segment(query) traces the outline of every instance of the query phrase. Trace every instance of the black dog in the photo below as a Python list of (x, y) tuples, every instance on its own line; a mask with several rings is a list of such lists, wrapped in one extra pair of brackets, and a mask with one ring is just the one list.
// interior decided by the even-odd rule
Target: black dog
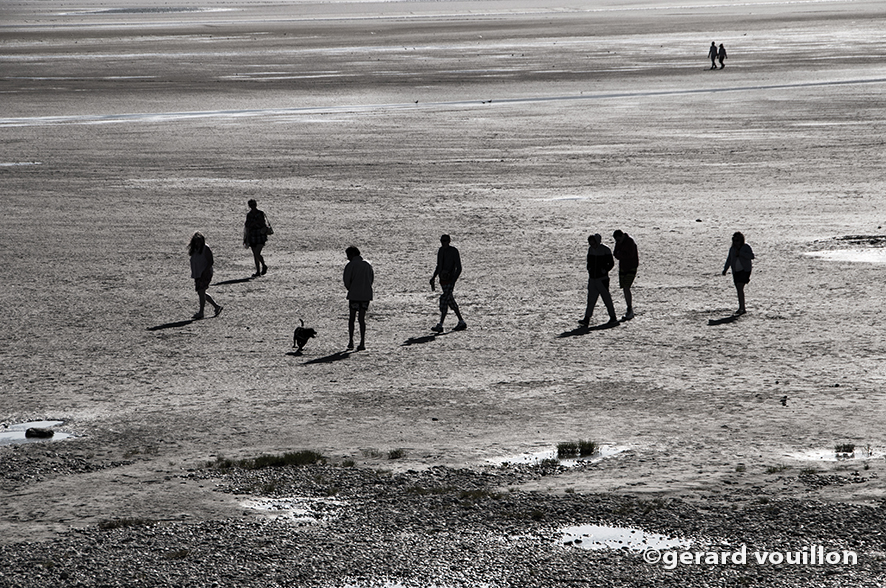
[(304, 321), (300, 319), (301, 326), (296, 328), (294, 331), (293, 343), (293, 347), (297, 347), (296, 354), (301, 354), (302, 349), (311, 337), (312, 338), (316, 336), (316, 330), (312, 328), (304, 328)]

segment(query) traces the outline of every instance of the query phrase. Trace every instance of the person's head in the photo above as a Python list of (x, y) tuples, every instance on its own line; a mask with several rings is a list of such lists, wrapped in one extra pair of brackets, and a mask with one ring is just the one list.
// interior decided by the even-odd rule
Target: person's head
[(745, 243), (745, 239), (744, 235), (740, 232), (735, 232), (732, 237), (732, 242), (735, 246), (739, 247)]
[(249, 208), (254, 209), (258, 208), (257, 207), (257, 203), (256, 200), (252, 199), (249, 199), (247, 205), (248, 203)]
[(449, 246), (451, 239), (449, 235), (445, 234), (441, 236), (440, 241), (442, 246)]
[(602, 242), (602, 236), (599, 234), (593, 234), (588, 237), (588, 242), (590, 246), (595, 247), (601, 244)]
[(350, 260), (361, 255), (360, 250), (354, 246), (349, 246), (345, 251), (347, 259)]
[(199, 232), (195, 232), (192, 237), (190, 241), (188, 249), (189, 251), (189, 255), (202, 252), (205, 245), (205, 238), (203, 234)]
[(624, 233), (620, 230), (616, 229), (613, 233), (613, 238), (614, 238), (616, 242), (620, 243), (624, 237)]

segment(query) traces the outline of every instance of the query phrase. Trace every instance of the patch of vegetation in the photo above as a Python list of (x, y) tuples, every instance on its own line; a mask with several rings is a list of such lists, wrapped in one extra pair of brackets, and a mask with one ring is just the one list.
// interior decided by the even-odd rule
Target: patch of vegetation
[(581, 457), (593, 455), (599, 452), (600, 447), (596, 442), (588, 440), (572, 441), (562, 442), (557, 444), (557, 454), (558, 458), (571, 457)]
[(460, 500), (471, 502), (478, 502), (487, 499), (497, 499), (500, 497), (499, 493), (484, 489), (474, 489), (472, 490), (462, 490), (458, 496)]
[(348, 468), (355, 467), (356, 464), (355, 460), (351, 459), (344, 459), (341, 464), (343, 468), (344, 467)]
[(555, 458), (548, 458), (541, 460), (538, 464), (540, 468), (545, 469), (556, 468), (560, 466), (559, 460)]
[(361, 449), (361, 455), (365, 458), (372, 458), (376, 459), (381, 458), (383, 454), (378, 450), (374, 448), (368, 448), (364, 449)]
[(776, 466), (770, 466), (766, 468), (766, 474), (773, 474), (780, 473), (791, 468), (789, 465), (781, 464)]
[(300, 466), (326, 463), (326, 458), (320, 453), (309, 450), (296, 451), (277, 455), (263, 455), (253, 458), (233, 460), (218, 456), (215, 462), (208, 462), (208, 467), (224, 470), (237, 468), (251, 470), (290, 466)]
[(801, 470), (801, 475), (812, 475), (820, 473), (818, 472), (820, 471), (816, 468), (812, 467), (808, 467)]
[(102, 521), (98, 523), (98, 528), (102, 530), (110, 530), (122, 528), (126, 528), (151, 525), (156, 523), (156, 521), (150, 519), (132, 518), (119, 518), (121, 519), (108, 520)]
[(406, 451), (402, 448), (396, 448), (389, 451), (388, 455), (388, 459), (392, 460), (396, 459), (400, 459), (406, 455)]
[(840, 454), (854, 454), (855, 450), (855, 443), (845, 443), (843, 444), (839, 444), (835, 445), (835, 453)]

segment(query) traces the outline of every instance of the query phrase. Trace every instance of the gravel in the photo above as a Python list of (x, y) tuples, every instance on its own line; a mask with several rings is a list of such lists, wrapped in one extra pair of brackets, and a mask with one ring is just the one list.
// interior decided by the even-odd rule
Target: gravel
[[(568, 586), (682, 587), (733, 586), (813, 587), (881, 586), (886, 578), (883, 549), (886, 526), (882, 508), (734, 494), (698, 501), (569, 492), (557, 495), (520, 490), (520, 483), (565, 471), (551, 464), (464, 469), (441, 467), (396, 473), (377, 469), (320, 464), (251, 470), (204, 468), (181, 475), (214, 482), (218, 490), (257, 504), (274, 505), (263, 511), (245, 508), (243, 519), (207, 520), (192, 523), (123, 519), (65, 532), (51, 541), (0, 546), (0, 586), (31, 587), (60, 586), (322, 586), (326, 587), (437, 586), (508, 586), (535, 587)], [(561, 528), (585, 524), (624, 526), (693, 540), (689, 552), (734, 552), (746, 544), (747, 552), (807, 550), (821, 544), (826, 552), (852, 550), (858, 557), (855, 565), (759, 565), (750, 558), (746, 564), (680, 565), (647, 564), (641, 552), (627, 550), (590, 550), (564, 544)], [(3, 459), (2, 472), (8, 481), (17, 465), (28, 471), (21, 459)], [(78, 461), (68, 463), (62, 458), (58, 469), (71, 473), (87, 470)]]

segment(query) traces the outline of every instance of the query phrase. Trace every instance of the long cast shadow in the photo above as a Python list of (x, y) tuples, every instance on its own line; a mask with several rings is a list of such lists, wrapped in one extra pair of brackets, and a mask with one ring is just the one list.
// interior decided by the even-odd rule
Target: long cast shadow
[(435, 333), (430, 335), (417, 337), (413, 337), (405, 341), (401, 346), (407, 346), (432, 342), (439, 336), (444, 336), (448, 334), (446, 331), (441, 333)]
[(227, 285), (244, 283), (252, 281), (253, 277), (246, 277), (248, 278), (234, 279), (218, 282), (214, 282), (213, 285), (218, 286), (223, 285)]
[(187, 320), (172, 322), (147, 328), (148, 331), (154, 331), (172, 328), (176, 328), (183, 327), (196, 321), (198, 319), (189, 319)]
[(719, 319), (711, 319), (707, 322), (709, 326), (714, 326), (732, 323), (737, 321), (740, 317), (740, 315), (732, 315)]
[[(350, 351), (339, 351), (327, 356), (310, 360), (305, 362), (304, 365), (318, 364), (325, 363), (331, 363), (337, 361), (343, 360), (348, 358), (352, 352)], [(290, 352), (289, 355), (297, 355), (293, 352)]]
[(591, 332), (591, 329), (588, 327), (581, 326), (572, 330), (561, 333), (556, 338), (565, 338), (585, 335)]
[(564, 332), (558, 335), (557, 338), (565, 338), (585, 335), (591, 332), (596, 331), (606, 330), (618, 327), (620, 323), (617, 322), (613, 323), (603, 323), (598, 325), (586, 327), (580, 326), (572, 330)]

